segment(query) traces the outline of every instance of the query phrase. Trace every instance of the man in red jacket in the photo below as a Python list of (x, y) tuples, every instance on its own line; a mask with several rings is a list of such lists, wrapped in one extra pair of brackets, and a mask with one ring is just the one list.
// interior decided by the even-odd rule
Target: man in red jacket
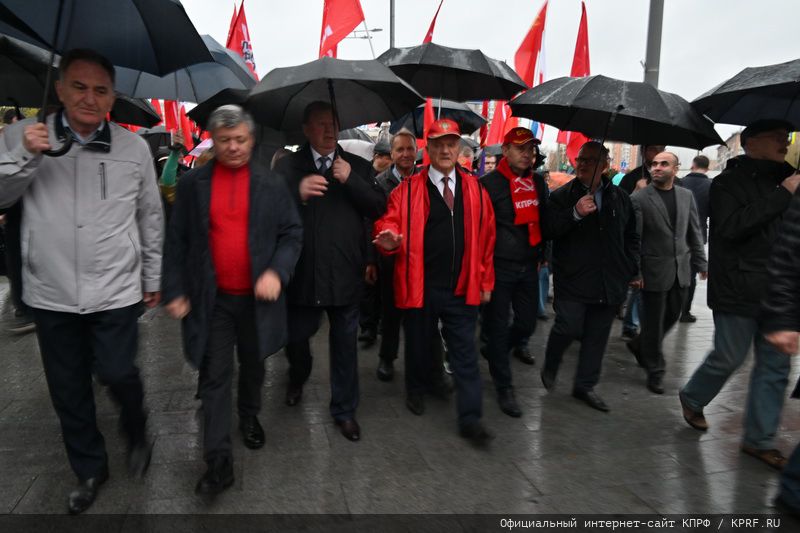
[(432, 164), (404, 181), (391, 192), (386, 214), (375, 223), (375, 243), (383, 254), (396, 254), (394, 277), (396, 307), (405, 309), (405, 351), (407, 406), (415, 415), (424, 413), (424, 392), (440, 392), (442, 386), (432, 378), (442, 375), (439, 361), (430, 354), (432, 338), (441, 320), (457, 387), (458, 420), (460, 435), (480, 445), (486, 443), (493, 437), (480, 422), (482, 414), (481, 382), (478, 365), (475, 332), (479, 304), (489, 302), (494, 284), (493, 252), (495, 241), (495, 222), (491, 199), (475, 177), (456, 165), (460, 144), (460, 129), (454, 121), (442, 119), (433, 123), (428, 131), (428, 151)]

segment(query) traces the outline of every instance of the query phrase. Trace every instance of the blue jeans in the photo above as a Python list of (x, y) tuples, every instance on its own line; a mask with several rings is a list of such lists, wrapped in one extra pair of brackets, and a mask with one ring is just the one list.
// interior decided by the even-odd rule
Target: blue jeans
[(745, 415), (743, 445), (760, 449), (770, 449), (774, 447), (774, 438), (779, 424), (790, 367), (790, 358), (774, 349), (759, 332), (756, 319), (718, 312), (713, 313), (715, 326), (714, 347), (683, 388), (681, 392), (687, 405), (698, 412), (714, 399), (729, 378), (744, 362), (751, 345), (754, 345), (755, 363), (752, 371)]
[(545, 309), (549, 291), (549, 280), (550, 272), (549, 265), (543, 265), (539, 270), (538, 274), (539, 278), (539, 288), (538, 311), (538, 315), (542, 316), (547, 314)]
[(781, 473), (780, 484), (780, 492), (779, 497), (785, 504), (795, 510), (795, 512), (800, 512), (800, 443), (795, 449)]
[(629, 331), (633, 332), (637, 332), (640, 324), (639, 317), (639, 309), (641, 300), (640, 289), (630, 289), (626, 310), (623, 322), (623, 332)]

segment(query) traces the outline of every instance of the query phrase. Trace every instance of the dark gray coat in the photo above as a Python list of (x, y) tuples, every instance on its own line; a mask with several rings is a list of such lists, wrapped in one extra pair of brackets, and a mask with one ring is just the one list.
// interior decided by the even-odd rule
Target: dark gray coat
[(707, 272), (707, 264), (696, 206), (691, 192), (680, 187), (674, 187), (676, 204), (676, 227), (673, 228), (668, 212), (652, 183), (631, 196), (637, 219), (637, 230), (641, 239), (641, 270), (645, 291), (666, 292), (672, 287), (677, 276), (679, 287), (688, 287), (691, 282), (691, 267), (700, 272)]
[[(167, 303), (181, 295), (190, 299), (191, 311), (183, 321), (182, 328), (185, 354), (190, 363), (199, 368), (205, 353), (217, 289), (214, 269), (209, 244), (209, 216), (211, 197), (211, 181), (214, 165), (212, 163), (181, 176), (177, 188), (177, 195), (167, 233), (163, 265), (163, 301)], [(264, 358), (282, 348), (287, 342), (286, 291), (302, 247), (302, 225), (289, 192), (283, 180), (275, 174), (251, 165), (248, 241), (252, 269), (253, 285), (261, 274), (268, 269), (274, 270), (282, 281), (282, 292), (277, 302), (256, 301), (256, 322), (260, 356)]]

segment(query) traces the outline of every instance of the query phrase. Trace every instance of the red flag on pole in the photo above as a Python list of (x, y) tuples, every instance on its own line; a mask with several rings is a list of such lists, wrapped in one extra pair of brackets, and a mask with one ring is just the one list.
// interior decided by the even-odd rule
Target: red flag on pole
[(240, 55), (244, 60), (257, 80), (256, 66), (252, 49), (247, 21), (244, 8), (243, 1), (242, 1), (234, 24), (233, 25), (226, 44), (226, 47)]
[[(590, 74), (589, 46), (588, 39), (588, 27), (585, 3), (582, 0), (582, 13), (580, 21), (571, 71), (570, 75), (573, 77), (584, 77)], [(573, 162), (580, 148), (589, 138), (578, 132), (566, 132), (562, 131), (558, 133), (557, 142), (567, 145), (566, 152), (569, 159)]]
[(176, 102), (172, 100), (164, 100), (164, 106), (165, 128), (168, 132), (173, 133), (180, 127), (179, 112), (178, 107)]
[(193, 137), (192, 137), (194, 128), (191, 121), (188, 117), (186, 113), (183, 104), (180, 107), (180, 129), (182, 130), (184, 139), (184, 145), (188, 152), (192, 150), (194, 146)]
[(227, 43), (230, 43), (232, 34), (233, 33), (236, 22), (237, 16), (237, 9), (235, 1), (234, 3), (234, 9), (232, 17), (230, 22), (229, 29), (226, 39), (226, 47), (228, 47)]
[(433, 33), (439, 12), (442, 6), (444, 0), (440, 0), (440, 3), (434, 16), (424, 39), (423, 44), (432, 42)]
[(514, 57), (515, 65), (515, 69), (517, 73), (527, 85), (534, 86), (536, 82), (534, 75), (540, 54), (546, 21), (547, 2), (546, 0), (534, 21), (529, 31), (523, 40)]
[[(486, 145), (486, 141), (488, 137), (488, 129), (487, 122), (481, 126), (479, 134), (480, 144), (482, 147)], [(482, 104), (482, 110), (481, 114), (488, 122), (489, 100), (484, 100)]]
[(160, 124), (164, 122), (164, 116), (161, 104), (159, 99), (151, 99), (151, 103), (154, 109), (162, 121), (158, 123)]
[(511, 116), (511, 110), (508, 106), (506, 101), (495, 101), (495, 107), (493, 116), (490, 125), (486, 141), (486, 145), (502, 144), (504, 138), (506, 133), (518, 125), (518, 119)]
[(319, 57), (327, 56), (336, 58), (337, 54), (337, 44), (353, 31), (365, 19), (359, 0), (325, 0), (324, 4), (320, 42)]

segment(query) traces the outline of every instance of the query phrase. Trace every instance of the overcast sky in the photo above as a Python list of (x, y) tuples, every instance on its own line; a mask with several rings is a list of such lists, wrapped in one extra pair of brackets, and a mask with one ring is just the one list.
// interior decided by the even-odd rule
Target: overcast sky
[[(783, 62), (800, 57), (797, 35), (800, 5), (797, 0), (665, 0), (659, 87), (691, 100), (746, 67)], [(452, 47), (479, 48), (488, 55), (506, 61), (513, 66), (513, 56), (545, 0), (444, 0), (434, 34), (434, 42)], [(323, 0), (245, 0), (245, 6), (258, 73), (261, 77), (273, 68), (299, 64), (317, 59), (322, 15)], [(649, 0), (586, 0), (592, 73), (636, 81), (644, 79), (642, 63), (645, 58)], [(569, 75), (580, 15), (580, 0), (549, 0), (545, 42), (545, 79)], [(395, 45), (402, 46), (420, 45), (440, 0), (396, 0)], [(208, 34), (224, 44), (234, 4), (232, 0), (181, 0), (200, 34)], [(371, 39), (377, 56), (389, 47), (389, 0), (360, 0), (369, 28), (383, 28)], [(373, 57), (366, 39), (348, 39), (339, 44), (339, 58), (364, 59)], [(724, 139), (739, 128), (717, 126)]]

